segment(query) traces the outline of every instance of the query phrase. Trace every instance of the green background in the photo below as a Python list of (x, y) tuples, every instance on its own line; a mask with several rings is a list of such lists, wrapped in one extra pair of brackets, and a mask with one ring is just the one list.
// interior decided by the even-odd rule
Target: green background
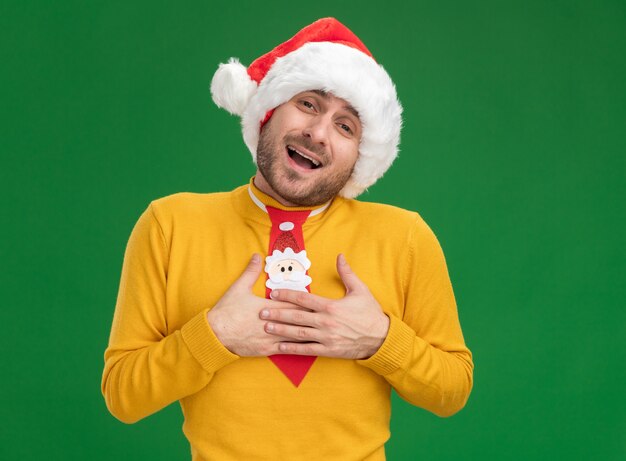
[(4, 460), (156, 460), (189, 459), (189, 449), (181, 430), (182, 417), (177, 404), (133, 425), (124, 425), (108, 413), (99, 389), (104, 357), (117, 292), (124, 248), (135, 221), (151, 200), (180, 191), (207, 192), (229, 190), (248, 180), (255, 170), (240, 134), (238, 120), (212, 104), (208, 86), (217, 64), (235, 55), (247, 64), (318, 17), (335, 16), (357, 33), (393, 77), (406, 113), (400, 155), (392, 169), (361, 199), (386, 202), (420, 212), (438, 236), (446, 254), (466, 341), (475, 356), (475, 388), (465, 409), (445, 420), (393, 398), (392, 437), (386, 448), (389, 460), (540, 459), (626, 459), (624, 233), (626, 98), (626, 4), (622, 1), (535, 1), (238, 2), (4, 1), (0, 5), (0, 176), (2, 207), (2, 353), (0, 458)]

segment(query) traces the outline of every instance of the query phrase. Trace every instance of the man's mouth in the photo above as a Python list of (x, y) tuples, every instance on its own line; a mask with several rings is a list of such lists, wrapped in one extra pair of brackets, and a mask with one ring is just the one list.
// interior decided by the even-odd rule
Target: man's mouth
[(306, 169), (316, 169), (322, 166), (321, 162), (309, 156), (297, 149), (290, 145), (287, 145), (287, 152), (290, 158), (299, 166)]

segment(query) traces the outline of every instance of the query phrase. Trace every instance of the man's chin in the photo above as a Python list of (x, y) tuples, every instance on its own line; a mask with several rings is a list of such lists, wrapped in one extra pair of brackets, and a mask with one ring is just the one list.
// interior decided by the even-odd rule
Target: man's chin
[(335, 186), (329, 185), (319, 178), (313, 177), (300, 177), (300, 179), (285, 178), (282, 183), (279, 181), (275, 181), (275, 187), (272, 188), (284, 199), (296, 206), (307, 207), (313, 207), (323, 205), (333, 198), (338, 192)]
[(337, 180), (330, 181), (324, 175), (328, 173), (322, 168), (313, 170), (311, 174), (302, 174), (295, 170), (284, 165), (276, 166), (259, 164), (259, 170), (272, 190), (283, 200), (294, 206), (307, 207), (313, 207), (323, 205), (333, 198), (341, 189), (345, 184), (351, 172), (349, 172), (348, 177)]

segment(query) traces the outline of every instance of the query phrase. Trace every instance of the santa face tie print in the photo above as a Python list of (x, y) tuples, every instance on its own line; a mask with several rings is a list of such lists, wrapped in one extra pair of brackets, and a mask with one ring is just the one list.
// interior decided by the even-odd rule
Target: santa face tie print
[(289, 231), (282, 234), (286, 237), (276, 241), (281, 245), (275, 245), (272, 254), (266, 257), (266, 264), (265, 268), (268, 278), (266, 282), (266, 287), (270, 289), (288, 289), (300, 291), (306, 291), (312, 280), (306, 271), (310, 268), (311, 263), (306, 254), (306, 250), (299, 251), (297, 243)]
[(307, 273), (311, 266), (311, 262), (304, 247), (304, 242), (302, 230), (302, 226), (310, 214), (310, 210), (296, 211), (286, 211), (267, 206), (267, 211), (272, 223), (270, 234), (268, 255), (265, 259), (265, 271), (267, 275), (266, 288), (266, 294), (268, 298), (272, 289), (288, 289), (300, 291), (310, 291), (311, 278)]

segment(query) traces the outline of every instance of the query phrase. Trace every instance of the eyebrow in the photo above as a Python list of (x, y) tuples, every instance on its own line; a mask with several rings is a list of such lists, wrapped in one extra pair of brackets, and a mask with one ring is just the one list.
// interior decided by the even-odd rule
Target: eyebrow
[[(347, 104), (342, 107), (348, 111), (360, 120), (360, 117), (358, 112), (352, 105), (348, 104)], [(312, 90), (310, 91), (324, 98), (328, 98), (329, 96), (328, 92), (321, 90)]]

